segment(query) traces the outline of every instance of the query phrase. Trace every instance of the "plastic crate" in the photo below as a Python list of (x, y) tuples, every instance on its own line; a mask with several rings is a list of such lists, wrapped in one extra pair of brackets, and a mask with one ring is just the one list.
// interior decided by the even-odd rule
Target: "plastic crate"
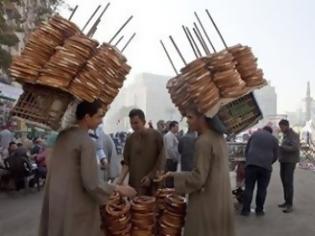
[(232, 102), (227, 104), (220, 109), (217, 115), (217, 117), (220, 121), (224, 127), (225, 133), (230, 136), (237, 135), (243, 131), (248, 129), (257, 124), (263, 117), (263, 115), (261, 111), (253, 93), (250, 93)]

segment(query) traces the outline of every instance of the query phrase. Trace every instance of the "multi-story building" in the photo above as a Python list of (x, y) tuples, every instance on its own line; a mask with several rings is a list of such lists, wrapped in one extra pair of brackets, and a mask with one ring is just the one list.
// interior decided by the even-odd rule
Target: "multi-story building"
[(268, 85), (259, 90), (255, 91), (255, 96), (263, 114), (265, 118), (271, 117), (277, 115), (277, 94), (275, 88), (268, 83)]

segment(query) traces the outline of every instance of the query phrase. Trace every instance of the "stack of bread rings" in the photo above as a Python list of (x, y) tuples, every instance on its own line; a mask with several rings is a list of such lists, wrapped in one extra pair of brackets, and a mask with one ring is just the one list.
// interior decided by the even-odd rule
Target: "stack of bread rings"
[(173, 102), (179, 109), (183, 115), (186, 109), (186, 108), (193, 104), (197, 106), (200, 112), (204, 113), (210, 109), (217, 104), (220, 98), (219, 90), (215, 84), (212, 79), (212, 73), (208, 70), (207, 58), (199, 58), (191, 63), (181, 70), (181, 74), (170, 80), (167, 86)]
[[(28, 41), (20, 56), (15, 57), (9, 69), (10, 75), (22, 84), (35, 84), (39, 90), (45, 90), (46, 87), (52, 87), (54, 92), (62, 94), (65, 92), (71, 95), (72, 100), (93, 102), (96, 100), (101, 100), (104, 110), (106, 111), (117, 95), (131, 69), (121, 51), (114, 46), (104, 43), (99, 46), (98, 42), (85, 35), (74, 23), (59, 16), (55, 15), (46, 22), (41, 24), (30, 36)], [(21, 115), (17, 112), (15, 116), (34, 122), (34, 115)], [(53, 129), (57, 130), (61, 123), (56, 120), (56, 125), (50, 126)], [(48, 95), (46, 103), (51, 103), (50, 98), (55, 99)], [(36, 114), (46, 113), (41, 110), (37, 110)], [(27, 113), (33, 114), (35, 112), (27, 109)], [(61, 110), (57, 112), (63, 113), (66, 112)], [(25, 95), (28, 92), (24, 91)]]
[(113, 198), (109, 200), (107, 204), (103, 207), (101, 209), (101, 215), (103, 224), (102, 225), (103, 229), (105, 229), (106, 233), (107, 236), (130, 236), (130, 232), (132, 227), (131, 220), (130, 208), (130, 204), (127, 200), (123, 199), (118, 196), (114, 196)]
[(159, 221), (159, 226), (158, 233), (159, 231), (159, 236), (181, 236), (182, 230), (183, 227), (185, 223), (186, 209), (186, 203), (184, 197), (174, 194), (168, 194), (164, 200), (164, 209), (161, 217)]
[(63, 44), (64, 40), (72, 36), (80, 31), (77, 26), (61, 17), (56, 15), (51, 18), (48, 22), (43, 23), (32, 32), (27, 43), (20, 56), (14, 58), (9, 70), (11, 76), (21, 82), (35, 83), (40, 71), (49, 59), (55, 52), (55, 48)]
[(240, 75), (236, 69), (236, 64), (234, 60), (233, 55), (226, 50), (213, 54), (209, 59), (209, 69), (213, 74), (213, 80), (214, 82), (220, 90), (221, 98), (231, 98), (238, 97), (246, 93), (245, 87), (246, 85), (244, 81), (242, 80)]
[(265, 84), (267, 82), (266, 81), (263, 77), (263, 72), (260, 68), (258, 70), (257, 59), (254, 55), (250, 47), (241, 45), (242, 44), (237, 45), (229, 48), (228, 50), (233, 56), (236, 62), (236, 66), (238, 71), (248, 87), (253, 87)]
[(156, 199), (157, 207), (157, 212), (158, 220), (161, 217), (165, 209), (165, 200), (168, 195), (173, 194), (175, 193), (175, 189), (169, 188), (166, 188), (162, 189), (158, 189), (155, 195), (157, 200)]
[(94, 40), (90, 39), (86, 36), (82, 34), (78, 34), (71, 37), (65, 41), (63, 47), (56, 47), (57, 51), (50, 59), (42, 70), (39, 77), (37, 82), (40, 84), (52, 87), (63, 88), (67, 88), (76, 75), (77, 75), (81, 68), (92, 55), (98, 46), (98, 42)]
[(76, 79), (72, 81), (69, 90), (72, 94), (81, 99), (91, 102), (98, 98), (100, 99), (105, 106), (107, 106), (114, 100), (123, 84), (125, 77), (130, 71), (130, 66), (126, 64), (126, 59), (116, 48), (108, 44), (104, 44), (100, 47), (99, 47), (93, 57), (89, 60), (87, 62), (85, 66), (79, 74)]
[(193, 102), (193, 103), (197, 105), (198, 109), (203, 113), (210, 109), (215, 105), (216, 105), (220, 98), (220, 96), (218, 88), (213, 81), (212, 76), (212, 72), (208, 68), (207, 58), (199, 58), (191, 63), (181, 70), (183, 79), (187, 85), (187, 94)]
[(154, 236), (155, 234), (155, 214), (156, 200), (154, 197), (144, 196), (140, 196), (135, 198), (131, 201), (131, 205), (132, 219), (131, 218), (132, 225), (132, 236)]
[(206, 114), (218, 111), (220, 107), (248, 93), (252, 90), (267, 83), (263, 78), (263, 74), (262, 70), (257, 68), (257, 60), (248, 46), (238, 45), (212, 54), (206, 57), (196, 59), (181, 69), (181, 73), (175, 77), (169, 80), (166, 86), (173, 102), (183, 116), (189, 107), (194, 105), (201, 113)]

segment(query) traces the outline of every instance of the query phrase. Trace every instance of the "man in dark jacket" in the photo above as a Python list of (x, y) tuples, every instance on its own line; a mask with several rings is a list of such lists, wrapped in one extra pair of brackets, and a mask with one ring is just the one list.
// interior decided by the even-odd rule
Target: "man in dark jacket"
[(5, 165), (8, 170), (9, 170), (10, 174), (14, 180), (15, 182), (16, 190), (19, 190), (25, 188), (25, 183), (26, 179), (25, 179), (31, 172), (32, 167), (27, 157), (26, 150), (27, 149), (22, 148), (18, 148), (12, 155), (5, 160)]
[(245, 154), (246, 159), (245, 182), (245, 190), (244, 194), (243, 207), (241, 215), (246, 216), (250, 215), (250, 209), (254, 188), (257, 181), (256, 209), (256, 216), (264, 216), (264, 205), (266, 197), (268, 187), (272, 171), (272, 164), (277, 160), (278, 156), (278, 141), (272, 134), (272, 128), (267, 126), (262, 129), (256, 132), (251, 136), (247, 144)]
[(197, 138), (197, 133), (190, 130), (188, 130), (188, 132), (183, 136), (179, 139), (178, 150), (181, 156), (181, 171), (192, 171), (193, 162), (194, 150), (195, 142)]
[(283, 135), (283, 140), (280, 146), (279, 156), (280, 168), (280, 174), (283, 187), (284, 194), (284, 198), (285, 202), (279, 205), (280, 208), (284, 208), (283, 213), (289, 213), (293, 211), (293, 206), (294, 184), (294, 173), (296, 165), (299, 161), (300, 156), (299, 154), (300, 144), (299, 135), (293, 131), (290, 127), (289, 121), (285, 120), (281, 120), (279, 123), (279, 126)]

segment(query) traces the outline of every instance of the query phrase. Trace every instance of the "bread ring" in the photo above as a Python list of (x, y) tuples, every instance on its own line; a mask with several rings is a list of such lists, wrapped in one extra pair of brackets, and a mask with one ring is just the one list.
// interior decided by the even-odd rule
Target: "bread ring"
[(198, 105), (198, 109), (202, 114), (203, 112), (203, 114), (207, 112), (215, 106), (219, 101), (219, 97), (218, 97), (214, 99), (213, 100), (208, 102), (209, 103), (205, 103)]
[(237, 87), (239, 88), (235, 88), (227, 90), (221, 92), (221, 96), (225, 98), (236, 98), (245, 94), (248, 92), (248, 88), (246, 87)]
[(182, 74), (185, 74), (190, 72), (191, 71), (195, 71), (200, 69), (207, 65), (206, 60), (208, 59), (204, 57), (200, 57), (202, 58), (199, 58), (193, 61), (187, 65), (183, 68), (181, 70)]

